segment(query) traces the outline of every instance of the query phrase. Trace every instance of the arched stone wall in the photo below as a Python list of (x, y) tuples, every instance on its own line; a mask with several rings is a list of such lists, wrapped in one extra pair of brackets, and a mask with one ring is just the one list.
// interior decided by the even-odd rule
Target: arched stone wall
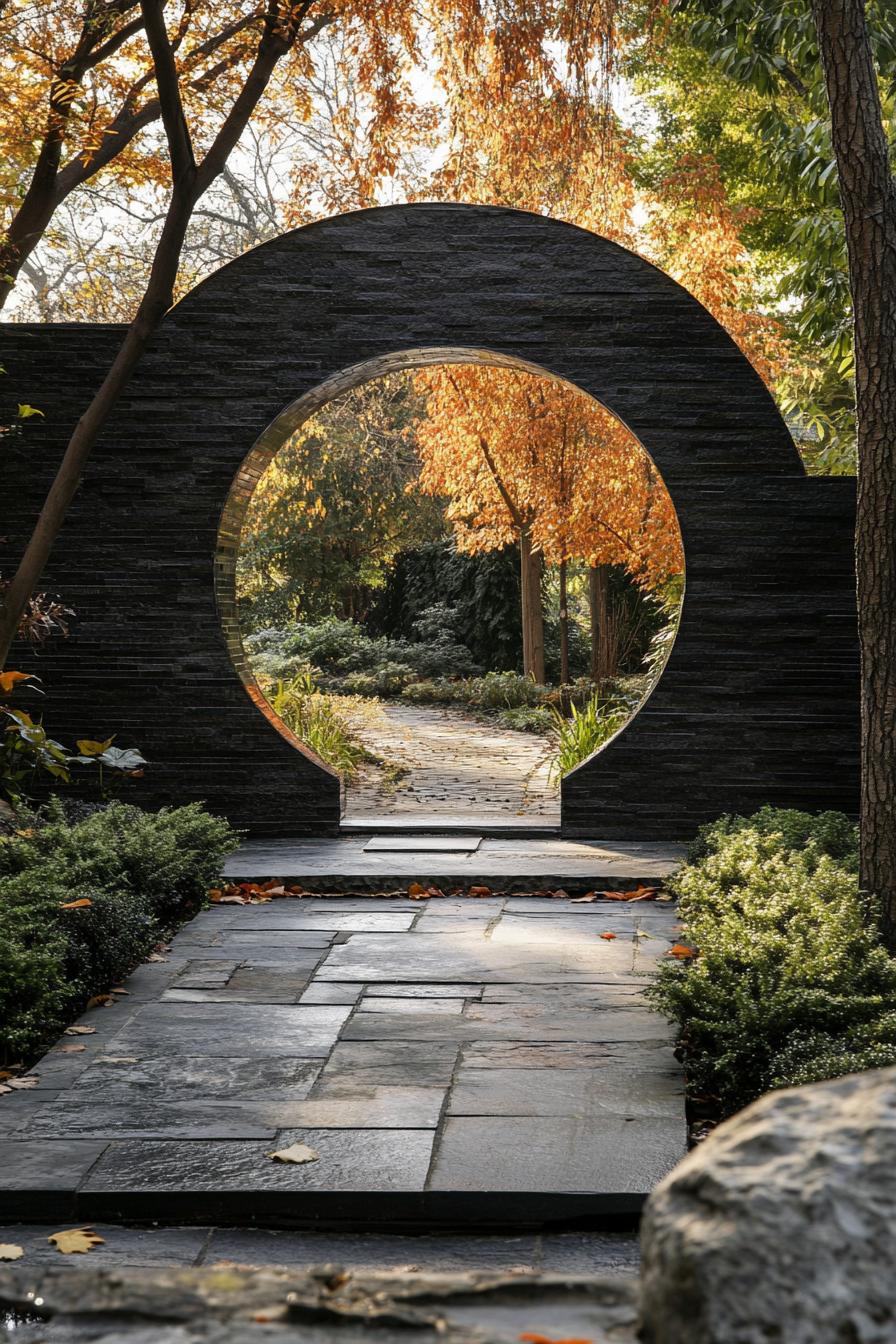
[[(264, 430), (287, 406), (348, 367), (423, 346), (483, 350), (543, 367), (595, 396), (631, 428), (657, 463), (679, 513), (687, 562), (687, 591), (678, 639), (657, 690), (627, 729), (563, 782), (563, 832), (603, 838), (683, 837), (709, 817), (762, 804), (856, 809), (858, 698), (852, 547), (854, 481), (806, 477), (786, 427), (757, 375), (713, 317), (671, 279), (621, 247), (577, 228), (523, 212), (479, 206), (418, 205), (358, 212), (306, 227), (256, 249), (210, 277), (172, 311), (105, 434), (54, 556), (50, 579), (78, 611), (77, 635), (42, 658), (56, 734), (115, 733), (140, 745), (152, 763), (140, 790), (148, 802), (198, 797), (258, 833), (324, 833), (338, 825), (339, 791), (335, 776), (281, 735), (249, 701), (231, 666), (215, 603), (212, 570), (222, 509), (243, 462)], [(0, 509), (0, 531), (23, 536), (67, 435), (119, 332), (103, 327), (4, 327), (9, 392), (46, 410)]]

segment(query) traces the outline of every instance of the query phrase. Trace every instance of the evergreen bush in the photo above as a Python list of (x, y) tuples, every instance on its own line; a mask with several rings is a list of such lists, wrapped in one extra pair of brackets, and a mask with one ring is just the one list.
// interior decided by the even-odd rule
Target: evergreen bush
[(224, 856), (235, 848), (239, 838), (224, 820), (208, 814), (197, 804), (150, 813), (118, 801), (70, 823), (61, 802), (54, 799), (18, 834), (0, 839), (0, 1054), (7, 1060), (33, 1053), (50, 1040), (91, 995), (108, 990), (148, 953), (177, 919), (195, 909), (218, 877)]
[(702, 830), (691, 859), (669, 884), (679, 898), (684, 942), (698, 951), (691, 960), (667, 962), (650, 992), (655, 1004), (678, 1024), (691, 1090), (717, 1099), (723, 1114), (729, 1114), (768, 1090), (896, 1062), (896, 962), (881, 944), (875, 914), (857, 888), (857, 833), (848, 818), (832, 812), (814, 816), (794, 811), (764, 808), (752, 818), (727, 817)]

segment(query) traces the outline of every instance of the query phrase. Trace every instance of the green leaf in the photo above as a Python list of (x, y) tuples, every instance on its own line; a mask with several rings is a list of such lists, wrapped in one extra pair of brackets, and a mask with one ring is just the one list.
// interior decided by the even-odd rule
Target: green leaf
[(27, 404), (19, 404), (18, 405), (18, 419), (27, 419), (36, 416), (44, 417), (44, 413), (40, 410)]

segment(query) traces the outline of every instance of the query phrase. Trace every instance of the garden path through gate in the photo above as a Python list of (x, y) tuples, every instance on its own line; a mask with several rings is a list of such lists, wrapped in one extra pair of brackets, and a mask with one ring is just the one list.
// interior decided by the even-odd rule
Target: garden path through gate
[[(102, 438), (53, 555), (47, 581), (78, 614), (73, 636), (34, 660), (49, 689), (47, 721), (57, 737), (118, 735), (119, 745), (138, 744), (151, 763), (137, 795), (149, 805), (197, 798), (257, 833), (332, 834), (341, 815), (338, 779), (260, 712), (257, 688), (240, 684), (232, 572), (241, 510), (277, 436), (265, 427), (297, 424), (334, 391), (384, 370), (446, 355), (530, 366), (567, 380), (598, 399), (631, 428), (657, 464), (677, 508), (686, 554), (687, 584), (680, 631), (664, 674), (648, 702), (618, 738), (562, 781), (562, 829), (570, 837), (683, 838), (709, 817), (762, 804), (857, 809), (858, 669), (852, 548), (854, 481), (807, 477), (786, 427), (758, 376), (719, 324), (686, 291), (647, 262), (604, 238), (534, 214), (482, 206), (425, 204), (368, 210), (326, 220), (267, 242), (214, 274), (171, 311)], [(74, 423), (122, 337), (120, 326), (6, 325), (3, 329), (4, 393), (42, 408), (46, 418), (7, 454), (0, 526), (14, 555), (27, 534)]]

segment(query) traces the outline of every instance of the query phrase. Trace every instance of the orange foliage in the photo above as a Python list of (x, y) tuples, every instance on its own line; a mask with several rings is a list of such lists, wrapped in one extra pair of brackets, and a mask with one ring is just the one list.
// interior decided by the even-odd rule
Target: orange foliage
[(680, 534), (672, 503), (651, 461), (632, 434), (600, 404), (568, 384), (523, 369), (454, 364), (418, 372), (414, 379), (427, 398), (427, 417), (414, 428), (422, 463), (420, 483), (424, 492), (448, 499), (447, 512), (459, 549), (471, 554), (501, 548), (527, 534), (549, 564), (577, 558), (592, 564), (622, 564), (646, 586), (656, 586), (684, 568)]

